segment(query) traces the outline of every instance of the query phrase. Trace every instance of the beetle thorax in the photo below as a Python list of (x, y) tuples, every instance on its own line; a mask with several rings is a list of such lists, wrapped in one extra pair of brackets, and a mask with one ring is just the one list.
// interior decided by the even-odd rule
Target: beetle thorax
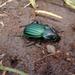
[(49, 30), (51, 29), (48, 29), (44, 31), (43, 36), (45, 39), (50, 39), (50, 36), (53, 35), (55, 35)]

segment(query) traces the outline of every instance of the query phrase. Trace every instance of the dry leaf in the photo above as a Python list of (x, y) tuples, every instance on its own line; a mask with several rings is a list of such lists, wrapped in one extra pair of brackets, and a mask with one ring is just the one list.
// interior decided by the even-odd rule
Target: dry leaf
[(71, 8), (75, 9), (75, 0), (64, 0), (67, 5)]
[(35, 0), (29, 0), (34, 9), (36, 9), (37, 6)]

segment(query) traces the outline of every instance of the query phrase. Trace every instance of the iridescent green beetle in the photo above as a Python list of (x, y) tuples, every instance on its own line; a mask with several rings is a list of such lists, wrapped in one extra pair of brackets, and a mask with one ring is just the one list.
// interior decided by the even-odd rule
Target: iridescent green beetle
[(46, 40), (49, 40), (53, 42), (58, 42), (60, 39), (60, 37), (57, 33), (53, 27), (49, 27), (48, 25), (45, 25), (41, 23), (35, 22), (33, 22), (25, 26), (24, 30), (23, 35), (29, 38), (38, 39), (42, 38)]

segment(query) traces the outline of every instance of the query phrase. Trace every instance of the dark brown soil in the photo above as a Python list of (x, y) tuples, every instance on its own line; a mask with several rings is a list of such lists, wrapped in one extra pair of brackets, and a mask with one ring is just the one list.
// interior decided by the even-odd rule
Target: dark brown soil
[[(0, 14), (4, 14), (3, 13), (7, 14), (7, 16), (0, 16), (0, 21), (3, 21), (4, 25), (3, 28), (0, 24), (0, 55), (4, 54), (5, 55), (2, 59), (0, 56), (0, 60), (3, 60), (3, 64), (6, 66), (13, 67), (18, 69), (29, 73), (29, 75), (75, 75), (75, 11), (70, 9), (65, 6), (63, 0), (51, 0), (49, 3), (49, 0), (37, 0), (38, 8), (39, 9), (40, 9), (52, 12), (59, 15), (63, 17), (63, 19), (59, 19), (51, 17), (36, 16), (36, 18), (35, 19), (42, 23), (47, 24), (54, 27), (59, 33), (58, 33), (61, 37), (61, 39), (59, 43), (53, 43), (51, 44), (55, 46), (57, 52), (56, 53), (55, 55), (50, 55), (45, 47), (47, 45), (51, 43), (49, 42), (45, 42), (47, 43), (42, 42), (41, 47), (41, 48), (40, 48), (35, 45), (33, 45), (26, 47), (26, 46), (29, 41), (21, 37), (17, 37), (17, 35), (22, 35), (23, 28), (20, 28), (20, 26), (26, 25), (32, 22), (34, 18), (33, 13), (33, 8), (29, 6), (30, 7), (24, 8), (25, 5), (29, 3), (28, 0), (12, 0), (12, 1), (8, 3), (4, 6), (0, 8)], [(7, 75), (16, 75), (18, 74), (11, 73), (7, 73)], [(2, 4), (4, 2), (6, 2), (6, 0), (2, 0)], [(42, 50), (42, 46), (43, 48)]]

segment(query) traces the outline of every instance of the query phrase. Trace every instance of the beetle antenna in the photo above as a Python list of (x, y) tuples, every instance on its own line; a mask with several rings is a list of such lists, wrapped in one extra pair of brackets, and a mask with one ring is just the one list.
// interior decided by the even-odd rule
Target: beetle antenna
[(18, 27), (20, 28), (25, 27), (25, 25), (21, 26)]
[(36, 42), (31, 42), (27, 44), (26, 47), (28, 47), (34, 45), (35, 45)]
[(36, 20), (35, 20), (31, 23), (35, 23), (39, 24), (40, 23)]
[[(39, 24), (40, 23), (36, 20), (32, 20), (34, 21), (31, 23), (35, 23)], [(21, 28), (27, 26), (25, 25), (21, 26), (18, 26)]]

